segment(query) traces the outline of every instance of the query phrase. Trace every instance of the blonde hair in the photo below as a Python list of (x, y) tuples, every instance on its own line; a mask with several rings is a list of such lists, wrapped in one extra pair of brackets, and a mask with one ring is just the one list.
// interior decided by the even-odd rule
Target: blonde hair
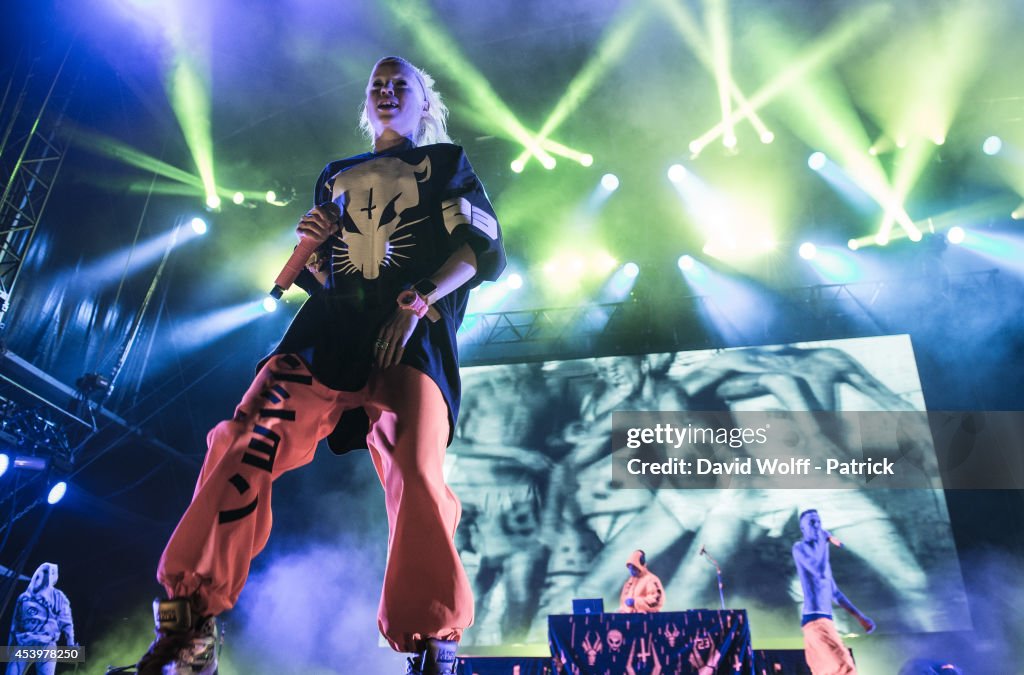
[[(374, 66), (374, 70), (382, 63), (391, 61), (400, 63), (408, 67), (414, 74), (423, 92), (427, 107), (421, 119), (413, 140), (416, 146), (428, 145), (438, 143), (451, 143), (452, 141), (447, 132), (447, 124), (448, 110), (439, 93), (434, 89), (435, 81), (428, 73), (401, 57), (395, 56), (387, 56), (380, 59)], [(360, 108), (359, 127), (372, 144), (374, 140), (374, 131), (370, 123), (364, 100)]]

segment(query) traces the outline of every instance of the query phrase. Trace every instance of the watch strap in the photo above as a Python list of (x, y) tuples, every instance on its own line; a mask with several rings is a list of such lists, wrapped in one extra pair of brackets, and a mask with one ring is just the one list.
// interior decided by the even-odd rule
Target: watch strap
[(419, 295), (426, 299), (437, 289), (437, 285), (428, 278), (424, 278), (416, 282), (412, 287)]

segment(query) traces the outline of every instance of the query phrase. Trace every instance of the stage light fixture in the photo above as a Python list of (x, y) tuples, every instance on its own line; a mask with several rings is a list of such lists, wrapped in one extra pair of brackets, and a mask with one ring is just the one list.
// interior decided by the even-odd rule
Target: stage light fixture
[(668, 178), (675, 183), (681, 182), (685, 178), (686, 170), (681, 164), (672, 164), (668, 170)]
[(555, 159), (550, 156), (543, 156), (539, 159), (543, 167), (548, 170), (552, 170), (556, 167), (557, 163)]
[(609, 192), (613, 192), (618, 188), (620, 183), (618, 178), (614, 174), (608, 173), (602, 176), (601, 181), (602, 187)]
[(239, 205), (243, 204), (245, 199), (245, 195), (240, 191), (236, 191), (232, 196), (232, 200), (234, 204)]
[(817, 254), (817, 249), (816, 245), (810, 242), (805, 242), (800, 245), (798, 252), (801, 257), (806, 260), (813, 260)]
[(1024, 219), (1024, 203), (1023, 205), (1019, 206), (1011, 212), (1011, 218), (1014, 220), (1020, 220)]
[(921, 231), (917, 229), (914, 229), (909, 232), (907, 236), (911, 241), (916, 243), (922, 241), (923, 235)]
[(91, 401), (100, 405), (110, 392), (111, 388), (111, 384), (109, 378), (96, 372), (87, 373), (77, 379), (75, 383), (76, 394), (83, 401)]
[(770, 131), (765, 131), (760, 134), (760, 139), (763, 144), (770, 144), (774, 141), (775, 137), (774, 133)]
[(677, 264), (681, 271), (686, 271), (694, 269), (695, 261), (690, 255), (684, 254), (678, 260)]
[(692, 155), (696, 156), (700, 153), (704, 146), (700, 141), (694, 140), (689, 143), (688, 148)]
[(733, 134), (724, 134), (722, 142), (724, 147), (730, 149), (734, 149), (737, 144), (737, 137)]
[(281, 207), (286, 206), (296, 199), (296, 193), (294, 188), (282, 188), (282, 192), (278, 192), (274, 190), (269, 190), (265, 193), (264, 197), (269, 204)]
[(947, 231), (946, 236), (947, 241), (952, 244), (960, 244), (965, 240), (966, 234), (965, 230), (959, 226), (954, 226)]
[(217, 209), (221, 207), (222, 201), (218, 195), (214, 194), (210, 194), (206, 199), (206, 206), (210, 209)]
[(199, 235), (205, 234), (208, 230), (208, 226), (205, 220), (198, 217), (194, 217), (191, 221), (191, 227), (194, 232)]
[(626, 299), (634, 288), (640, 269), (636, 263), (628, 262), (616, 268), (606, 279), (596, 298), (598, 303), (613, 303), (620, 302)]
[(826, 156), (823, 152), (817, 151), (810, 155), (807, 162), (809, 167), (810, 168), (815, 171), (819, 171), (824, 168), (827, 160)]
[(47, 497), (47, 503), (50, 505), (54, 505), (61, 501), (61, 499), (65, 496), (67, 489), (67, 483), (64, 481), (59, 481), (53, 485), (49, 491)]
[(45, 458), (34, 456), (27, 456), (19, 455), (14, 457), (13, 464), (14, 468), (21, 470), (44, 471), (47, 467), (47, 463)]
[(937, 146), (943, 146), (946, 140), (944, 136), (937, 136), (932, 139), (934, 143)]
[(881, 233), (876, 234), (874, 240), (876, 244), (880, 246), (884, 246), (888, 245), (889, 241), (889, 237), (885, 234), (880, 232)]
[(1003, 143), (1000, 137), (993, 135), (985, 139), (982, 146), (982, 150), (986, 155), (993, 156), (997, 154), (1001, 151)]
[(593, 165), (594, 159), (592, 155), (588, 154), (585, 154), (580, 157), (579, 161), (581, 165), (585, 167), (589, 167)]
[(511, 162), (510, 169), (515, 173), (522, 173), (525, 167), (525, 163), (518, 159), (516, 159)]
[(873, 157), (877, 157), (879, 153), (879, 149), (875, 146), (871, 146), (868, 150), (868, 154)]
[(852, 251), (857, 251), (860, 247), (860, 242), (856, 239), (850, 238), (847, 243), (848, 248)]
[(523, 284), (523, 279), (521, 275), (517, 273), (513, 273), (508, 275), (506, 282), (507, 285), (510, 289), (515, 290), (522, 288)]
[(266, 313), (271, 313), (276, 311), (278, 307), (278, 303), (276, 299), (271, 297), (267, 297), (262, 300), (262, 307)]
[(5, 453), (0, 453), (0, 478), (4, 475), (8, 469), (10, 465), (10, 457)]

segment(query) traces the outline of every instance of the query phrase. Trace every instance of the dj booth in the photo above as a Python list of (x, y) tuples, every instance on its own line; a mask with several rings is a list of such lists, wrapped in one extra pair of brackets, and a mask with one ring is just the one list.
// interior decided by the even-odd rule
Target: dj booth
[(749, 621), (745, 610), (692, 610), (683, 612), (666, 612), (651, 614), (621, 614), (615, 613), (560, 615), (549, 615), (549, 640), (552, 657), (516, 657), (484, 658), (468, 656), (459, 658), (459, 675), (553, 675), (557, 673), (568, 675), (709, 675), (716, 673), (735, 675), (755, 675)]
[(746, 610), (692, 610), (683, 612), (666, 612), (651, 614), (554, 615), (549, 617), (549, 641), (556, 664), (564, 664), (565, 672), (575, 674), (624, 674), (647, 675), (731, 673), (749, 675), (754, 674), (750, 627)]

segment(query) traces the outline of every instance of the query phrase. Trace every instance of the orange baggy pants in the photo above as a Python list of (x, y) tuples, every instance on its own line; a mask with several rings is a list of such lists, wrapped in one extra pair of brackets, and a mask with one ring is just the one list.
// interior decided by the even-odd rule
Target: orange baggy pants
[(819, 618), (805, 624), (802, 629), (804, 635), (805, 653), (806, 662), (814, 675), (856, 675), (857, 671), (850, 655), (835, 627), (833, 620), (826, 618)]
[(303, 362), (293, 355), (275, 355), (265, 364), (242, 399), (232, 420), (219, 423), (208, 434), (208, 450), (191, 502), (170, 539), (159, 562), (157, 578), (171, 597), (197, 596), (201, 613), (216, 615), (234, 606), (247, 577), (251, 560), (265, 547), (271, 530), (271, 491), (274, 478), (312, 461), (318, 442), (333, 430), (344, 410), (362, 406), (371, 420), (367, 444), (384, 491), (389, 524), (389, 551), (378, 615), (378, 628), (396, 651), (415, 651), (426, 637), (457, 640), (473, 620), (473, 594), (454, 544), (454, 536), (462, 505), (444, 482), (442, 466), (449, 433), (447, 404), (435, 383), (420, 371), (401, 365), (373, 372), (365, 388), (357, 392), (334, 391), (315, 380)]

